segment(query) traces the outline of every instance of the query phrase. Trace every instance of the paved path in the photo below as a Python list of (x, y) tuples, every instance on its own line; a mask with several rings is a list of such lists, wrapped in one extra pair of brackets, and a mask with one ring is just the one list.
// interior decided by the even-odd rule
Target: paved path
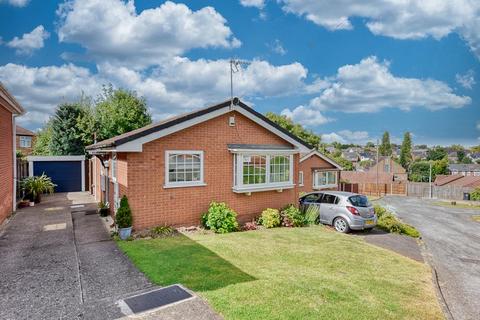
[(434, 205), (432, 201), (409, 197), (396, 197), (390, 196), (380, 200), (382, 204), (390, 206), (402, 220), (416, 227), (421, 233), (432, 263), (437, 272), (440, 287), (452, 315), (455, 320), (469, 319), (474, 320), (480, 319), (480, 223), (473, 221), (470, 217), (474, 214), (480, 214), (479, 210), (445, 207)]
[[(96, 205), (87, 193), (69, 193), (45, 197), (44, 201), (36, 207), (19, 210), (10, 222), (0, 230), (0, 319), (116, 319), (124, 316), (116, 302), (120, 299), (155, 288), (131, 263), (119, 250), (109, 236), (97, 215), (89, 215), (85, 213), (96, 209)], [(207, 315), (214, 315), (205, 302), (197, 297), (187, 303), (197, 306), (197, 316), (189, 319), (207, 319)], [(178, 314), (179, 320), (188, 314), (180, 311), (189, 305), (178, 304), (158, 311), (158, 314)], [(79, 204), (84, 206), (71, 208)]]

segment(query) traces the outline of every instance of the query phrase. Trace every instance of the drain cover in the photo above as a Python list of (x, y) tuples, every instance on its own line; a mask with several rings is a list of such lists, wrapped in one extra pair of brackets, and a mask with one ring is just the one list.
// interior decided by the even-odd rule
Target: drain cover
[(173, 285), (171, 286), (152, 291), (139, 295), (125, 299), (124, 302), (126, 303), (133, 313), (140, 313), (152, 309), (158, 308), (163, 306), (190, 298), (193, 296), (184, 289), (178, 285)]

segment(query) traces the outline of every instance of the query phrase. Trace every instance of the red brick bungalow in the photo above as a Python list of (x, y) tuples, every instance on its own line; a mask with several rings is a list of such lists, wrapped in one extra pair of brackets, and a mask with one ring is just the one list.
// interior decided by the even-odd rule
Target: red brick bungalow
[(326, 190), (338, 190), (338, 185), (340, 178), (340, 171), (343, 170), (341, 166), (334, 161), (319, 152), (315, 150), (313, 150), (300, 158), (299, 169), (299, 192), (308, 192)]
[(139, 229), (160, 225), (186, 226), (199, 224), (202, 212), (207, 211), (210, 201), (224, 201), (238, 213), (238, 219), (243, 222), (248, 221), (259, 215), (266, 208), (279, 208), (298, 201), (299, 188), (298, 184), (300, 155), (309, 153), (311, 149), (309, 145), (235, 98), (233, 103), (229, 100), (222, 103), (141, 128), (87, 147), (89, 154), (96, 156), (91, 159), (92, 191), (98, 201), (108, 201), (115, 212), (122, 195), (128, 196), (134, 219), (134, 228)]
[(15, 117), (23, 114), (24, 110), (11, 94), (0, 84), (0, 224), (16, 209), (16, 166), (15, 127)]

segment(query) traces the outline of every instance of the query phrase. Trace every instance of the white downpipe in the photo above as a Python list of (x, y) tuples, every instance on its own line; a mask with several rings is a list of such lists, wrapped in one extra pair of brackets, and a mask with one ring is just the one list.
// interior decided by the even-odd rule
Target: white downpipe
[(14, 213), (16, 210), (16, 200), (17, 194), (16, 196), (17, 188), (17, 167), (16, 146), (16, 126), (15, 115), (12, 115), (12, 131), (13, 137), (12, 141), (13, 145), (13, 190), (12, 209)]

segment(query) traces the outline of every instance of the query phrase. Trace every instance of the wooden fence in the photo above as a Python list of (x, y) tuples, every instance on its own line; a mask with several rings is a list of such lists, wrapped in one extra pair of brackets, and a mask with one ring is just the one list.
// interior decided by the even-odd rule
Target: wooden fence
[(21, 199), (23, 196), (20, 185), (20, 181), (29, 176), (29, 169), (28, 162), (26, 159), (17, 157), (17, 168), (16, 173), (17, 171), (16, 186), (16, 192), (17, 200)]
[[(458, 186), (436, 186), (432, 184), (431, 188), (432, 188), (431, 192), (432, 198), (454, 200), (462, 200), (464, 197), (464, 193), (469, 193), (473, 191), (473, 188), (469, 188)], [(422, 182), (408, 182), (407, 194), (408, 196), (425, 197), (430, 197), (430, 184)]]
[(346, 191), (368, 195), (406, 195), (406, 182), (396, 182), (388, 184), (380, 183), (378, 184), (374, 183), (340, 183), (339, 189), (342, 191)]

